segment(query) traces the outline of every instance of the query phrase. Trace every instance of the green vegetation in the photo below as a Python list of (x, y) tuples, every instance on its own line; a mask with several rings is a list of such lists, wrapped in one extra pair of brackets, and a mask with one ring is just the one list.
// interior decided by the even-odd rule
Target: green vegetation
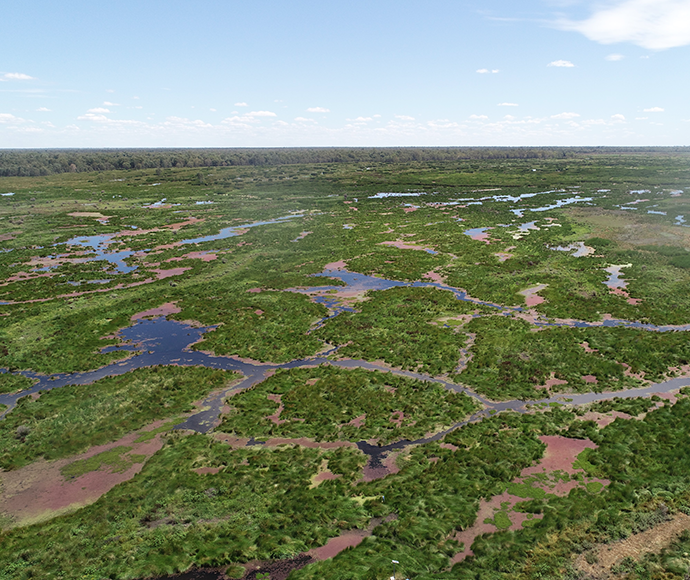
[[(254, 447), (235, 451), (202, 435), (173, 437), (169, 446), (154, 456), (132, 480), (116, 487), (99, 501), (73, 514), (55, 519), (45, 524), (18, 529), (2, 535), (0, 546), (0, 579), (35, 576), (46, 578), (78, 578), (89, 577), (134, 578), (186, 570), (191, 565), (220, 566), (257, 559), (285, 558), (322, 544), (345, 528), (365, 526), (368, 520), (366, 510), (349, 498), (352, 482), (361, 466), (359, 452), (349, 449), (327, 451), (289, 447), (269, 451)], [(342, 477), (311, 489), (308, 483), (323, 459), (328, 460), (330, 469)], [(193, 470), (205, 466), (224, 467), (218, 474), (199, 475)]]
[(611, 399), (597, 402), (592, 404), (590, 410), (601, 413), (607, 413), (613, 411), (621, 412), (633, 416), (637, 416), (648, 411), (655, 406), (662, 399), (656, 395), (650, 398), (635, 398), (623, 399), (618, 397)]
[(146, 456), (133, 454), (127, 454), (133, 447), (119, 446), (109, 450), (95, 455), (87, 459), (78, 460), (62, 468), (61, 473), (65, 478), (78, 477), (86, 473), (99, 470), (102, 466), (107, 465), (112, 472), (121, 473), (125, 471), (135, 463), (141, 463), (145, 460)]
[[(292, 573), (291, 580), (388, 578), (392, 558), (403, 563), (406, 577), (428, 580), (579, 579), (575, 558), (594, 561), (599, 547), (659, 525), (678, 512), (690, 513), (690, 399), (684, 395), (674, 404), (656, 398), (614, 399), (574, 408), (565, 403), (536, 404), (526, 414), (489, 408), (486, 417), (427, 444), (407, 447), (383, 457), (400, 471), (372, 481), (362, 481), (367, 458), (351, 443), (365, 440), (382, 444), (434, 434), (466, 419), (479, 408), (474, 400), (436, 383), (383, 372), (312, 363), (308, 358), (331, 349), (330, 362), (353, 358), (452, 380), (493, 400), (538, 400), (560, 393), (622, 390), (684, 374), (690, 364), (688, 332), (671, 330), (690, 323), (690, 274), (686, 232), (675, 216), (690, 216), (689, 149), (522, 148), (322, 149), (287, 150), (3, 151), (0, 161), (0, 205), (0, 413), (34, 382), (19, 371), (49, 375), (99, 369), (131, 354), (101, 350), (120, 343), (117, 332), (135, 324), (134, 315), (171, 303), (169, 319), (213, 327), (191, 349), (294, 366), (257, 381), (266, 367), (254, 367), (255, 386), (227, 399), (218, 433), (187, 435), (173, 430), (162, 449), (146, 461), (133, 447), (172, 429), (208, 392), (226, 387), (237, 375), (209, 368), (155, 367), (22, 398), (0, 423), (0, 468), (28, 483), (39, 459), (67, 458), (109, 442), (113, 449), (66, 464), (61, 475), (69, 479), (96, 470), (122, 472), (145, 461), (141, 471), (88, 506), (61, 517), (0, 533), (0, 580), (39, 578), (132, 579), (171, 574), (196, 566), (230, 567), (228, 574), (240, 578), (247, 561), (291, 558), (344, 532), (383, 522), (358, 546)], [(528, 519), (521, 530), (509, 531), (511, 511), (505, 504), (490, 519), (499, 531), (475, 539), (470, 557), (450, 568), (451, 558), (461, 549), (455, 534), (474, 525), (480, 503), (507, 491), (523, 499), (512, 509)], [(617, 571), (631, 578), (683, 578), (690, 566), (688, 536), (681, 536), (660, 553), (620, 563)], [(514, 480), (543, 456), (542, 434), (590, 440), (597, 446), (577, 456), (574, 475), (556, 471)], [(296, 290), (344, 283), (318, 275), (326, 264), (344, 261), (347, 270), (398, 282), (386, 291), (359, 288), (313, 296)], [(240, 447), (234, 438), (305, 438), (350, 444), (326, 449), (296, 445)], [(640, 420), (619, 419), (604, 428), (581, 418), (587, 410), (624, 412)], [(141, 344), (175, 364), (178, 353), (164, 339)], [(25, 524), (2, 494), (1, 528)], [(439, 282), (469, 294), (470, 301), (456, 299), (452, 292), (413, 283)], [(606, 287), (610, 265), (622, 265), (619, 290)], [(122, 261), (100, 259), (96, 252), (126, 252)], [(559, 482), (576, 486), (564, 497), (556, 495)], [(176, 326), (176, 341), (184, 344), (186, 326)], [(487, 235), (474, 240), (464, 232), (479, 228)], [(608, 318), (644, 324), (614, 327)], [(353, 310), (334, 315), (334, 301)], [(581, 243), (595, 251), (576, 258)], [(371, 198), (382, 191), (409, 195)], [(653, 324), (671, 326), (666, 332), (652, 332)], [(338, 477), (315, 482), (325, 470)], [(524, 290), (539, 288), (528, 302)], [(588, 329), (577, 321), (602, 324)]]
[[(23, 397), (14, 409), (0, 423), (0, 466), (4, 469), (16, 469), (40, 457), (55, 459), (76, 454), (93, 446), (113, 441), (158, 419), (173, 417), (193, 409), (192, 403), (211, 391), (223, 387), (236, 377), (233, 373), (203, 368), (188, 368), (171, 366), (140, 369), (118, 376), (101, 379), (90, 385), (72, 385), (42, 393), (38, 399)], [(26, 434), (18, 437), (19, 428)]]
[(340, 355), (369, 360), (382, 360), (393, 366), (409, 370), (416, 370), (433, 375), (452, 372), (457, 367), (460, 349), (465, 345), (467, 338), (464, 334), (457, 334), (451, 329), (429, 323), (438, 318), (471, 313), (478, 309), (474, 304), (457, 300), (451, 292), (430, 288), (394, 288), (381, 292), (372, 293), (369, 299), (361, 304), (361, 312), (342, 314), (318, 331), (317, 336), (330, 343), (344, 345), (339, 351)]
[[(466, 394), (447, 391), (438, 384), (413, 380), (387, 373), (359, 369), (345, 370), (330, 366), (321, 366), (317, 368), (281, 371), (255, 387), (234, 396), (228, 402), (233, 408), (217, 429), (241, 437), (306, 437), (321, 441), (357, 441), (374, 439), (384, 444), (403, 439), (414, 440), (458, 423), (479, 409), (479, 405)], [(279, 401), (284, 407), (278, 418), (274, 416), (279, 408)]]
[(7, 393), (12, 393), (28, 389), (36, 383), (36, 381), (24, 376), (7, 373), (2, 373), (0, 376), (0, 394)]

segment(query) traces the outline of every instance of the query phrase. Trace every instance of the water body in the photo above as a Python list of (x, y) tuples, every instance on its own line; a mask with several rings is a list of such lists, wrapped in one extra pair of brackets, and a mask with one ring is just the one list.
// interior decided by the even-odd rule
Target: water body
[(282, 223), (298, 217), (303, 217), (303, 214), (294, 214), (292, 215), (284, 216), (271, 220), (254, 222), (249, 224), (228, 227), (221, 229), (219, 233), (217, 234), (190, 239), (186, 239), (181, 241), (182, 244), (195, 244), (204, 242), (221, 240), (237, 236), (242, 234), (244, 229), (267, 225)]
[[(91, 249), (96, 255), (84, 257), (84, 262), (99, 261), (106, 261), (114, 266), (116, 272), (126, 274), (138, 270), (136, 265), (129, 266), (125, 260), (133, 256), (136, 252), (128, 250), (116, 251), (110, 251), (109, 247), (118, 237), (117, 233), (89, 236), (77, 236), (64, 243), (69, 246), (76, 246)], [(301, 213), (277, 218), (273, 220), (261, 221), (221, 229), (219, 233), (203, 237), (181, 240), (177, 243), (184, 245), (201, 243), (211, 241), (221, 240), (240, 235), (248, 228), (285, 222), (296, 217), (302, 217)], [(152, 250), (148, 249), (145, 253)]]
[[(24, 396), (72, 384), (89, 384), (104, 377), (121, 375), (134, 369), (157, 365), (202, 366), (209, 368), (238, 371), (246, 378), (231, 390), (241, 390), (262, 381), (269, 370), (298, 368), (308, 365), (331, 364), (345, 368), (361, 368), (386, 371), (391, 370), (366, 361), (356, 360), (335, 361), (327, 358), (332, 351), (321, 356), (295, 360), (282, 364), (263, 364), (246, 362), (234, 357), (216, 356), (188, 348), (194, 343), (200, 341), (205, 333), (217, 327), (211, 326), (198, 328), (180, 322), (159, 317), (151, 320), (140, 320), (117, 333), (123, 342), (119, 345), (105, 347), (101, 352), (130, 351), (135, 355), (125, 360), (118, 361), (96, 370), (77, 373), (42, 375), (27, 370), (19, 373), (38, 381), (33, 387), (19, 393), (0, 395), (0, 403), (8, 406), (9, 410), (15, 406), (18, 399)], [(435, 282), (404, 282), (374, 277), (344, 270), (329, 270), (313, 276), (334, 278), (343, 282), (345, 286), (324, 286), (296, 289), (290, 291), (304, 293), (384, 291), (396, 287), (433, 288), (452, 292), (457, 299), (494, 308), (509, 316), (526, 310), (521, 307), (508, 307), (472, 298), (463, 290)], [(534, 322), (535, 326), (561, 326), (581, 328), (601, 326), (607, 327), (624, 326), (650, 331), (690, 331), (690, 324), (679, 326), (662, 326), (618, 319), (590, 322), (571, 320), (554, 320), (543, 318)], [(395, 374), (442, 384), (446, 388), (465, 393), (479, 401), (487, 409), (498, 411), (510, 408), (516, 410), (524, 407), (525, 401), (493, 402), (462, 386), (424, 374), (394, 369)], [(217, 418), (227, 391), (212, 395), (203, 403), (206, 409), (190, 417), (178, 427), (204, 432), (210, 430)], [(337, 296), (318, 296), (314, 299), (335, 311), (330, 316), (322, 319), (322, 323), (343, 311), (353, 311), (351, 307), (336, 305)], [(603, 395), (572, 395), (574, 404), (595, 400)], [(678, 388), (673, 381), (655, 387), (670, 390)], [(608, 396), (623, 396), (627, 393), (638, 393), (638, 389), (629, 391), (620, 391)], [(545, 399), (532, 403), (551, 402), (557, 399)]]

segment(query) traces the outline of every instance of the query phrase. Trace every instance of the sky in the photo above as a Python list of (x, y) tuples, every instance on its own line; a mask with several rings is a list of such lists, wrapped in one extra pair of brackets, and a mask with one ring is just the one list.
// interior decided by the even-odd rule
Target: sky
[(661, 146), (690, 145), (690, 0), (320, 0), (121, 0), (117, 2), (25, 0), (3, 4), (0, 40), (0, 148), (129, 147), (402, 146)]

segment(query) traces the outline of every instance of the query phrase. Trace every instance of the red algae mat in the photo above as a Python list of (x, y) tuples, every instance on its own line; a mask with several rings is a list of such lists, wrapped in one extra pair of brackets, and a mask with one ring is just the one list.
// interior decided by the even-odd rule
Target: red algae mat
[[(523, 469), (521, 474), (511, 482), (515, 484), (529, 485), (534, 488), (541, 488), (544, 492), (558, 496), (565, 496), (573, 489), (584, 484), (580, 481), (569, 476), (582, 475), (584, 483), (594, 481), (608, 486), (609, 481), (586, 477), (584, 471), (573, 467), (577, 457), (584, 449), (596, 449), (596, 445), (590, 440), (572, 439), (560, 436), (540, 436), (539, 439), (547, 445), (543, 458), (535, 465)], [(499, 512), (510, 520), (510, 525), (502, 530), (519, 530), (528, 520), (541, 519), (541, 515), (533, 515), (512, 510), (516, 503), (530, 499), (511, 494), (508, 489), (501, 494), (481, 501), (475, 523), (470, 528), (456, 533), (454, 539), (463, 544), (463, 550), (455, 555), (451, 560), (451, 565), (462, 561), (468, 556), (473, 554), (471, 546), (475, 539), (483, 534), (499, 531), (495, 518)]]
[[(131, 433), (117, 441), (93, 447), (82, 454), (54, 461), (47, 461), (40, 459), (22, 468), (7, 472), (0, 472), (0, 512), (12, 518), (16, 527), (47, 520), (62, 514), (67, 513), (94, 502), (116, 485), (132, 478), (141, 470), (145, 462), (149, 458), (164, 445), (160, 433), (149, 440), (138, 443), (134, 442), (142, 433), (160, 427), (170, 419), (158, 421), (137, 432)], [(108, 465), (102, 465), (98, 470), (89, 472), (77, 477), (67, 478), (61, 474), (61, 469), (77, 461), (86, 459), (120, 446), (132, 447), (127, 455), (145, 455), (144, 462), (134, 463), (123, 472), (113, 472)]]

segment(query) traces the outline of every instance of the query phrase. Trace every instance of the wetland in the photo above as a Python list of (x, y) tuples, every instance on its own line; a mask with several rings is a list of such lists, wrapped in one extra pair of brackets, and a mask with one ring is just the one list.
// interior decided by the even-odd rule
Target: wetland
[[(601, 152), (548, 158), (360, 163), (355, 162), (97, 171), (0, 180), (0, 289), (0, 579), (201, 577), (216, 578), (388, 578), (397, 559), (399, 578), (580, 578), (607, 547), (622, 541), (621, 557), (605, 557), (596, 572), (636, 578), (681, 578), (690, 571), (681, 525), (690, 509), (687, 430), (690, 418), (690, 229), (678, 218), (689, 213), (690, 159), (685, 151)], [(626, 548), (656, 532), (665, 538), (654, 551)]]

